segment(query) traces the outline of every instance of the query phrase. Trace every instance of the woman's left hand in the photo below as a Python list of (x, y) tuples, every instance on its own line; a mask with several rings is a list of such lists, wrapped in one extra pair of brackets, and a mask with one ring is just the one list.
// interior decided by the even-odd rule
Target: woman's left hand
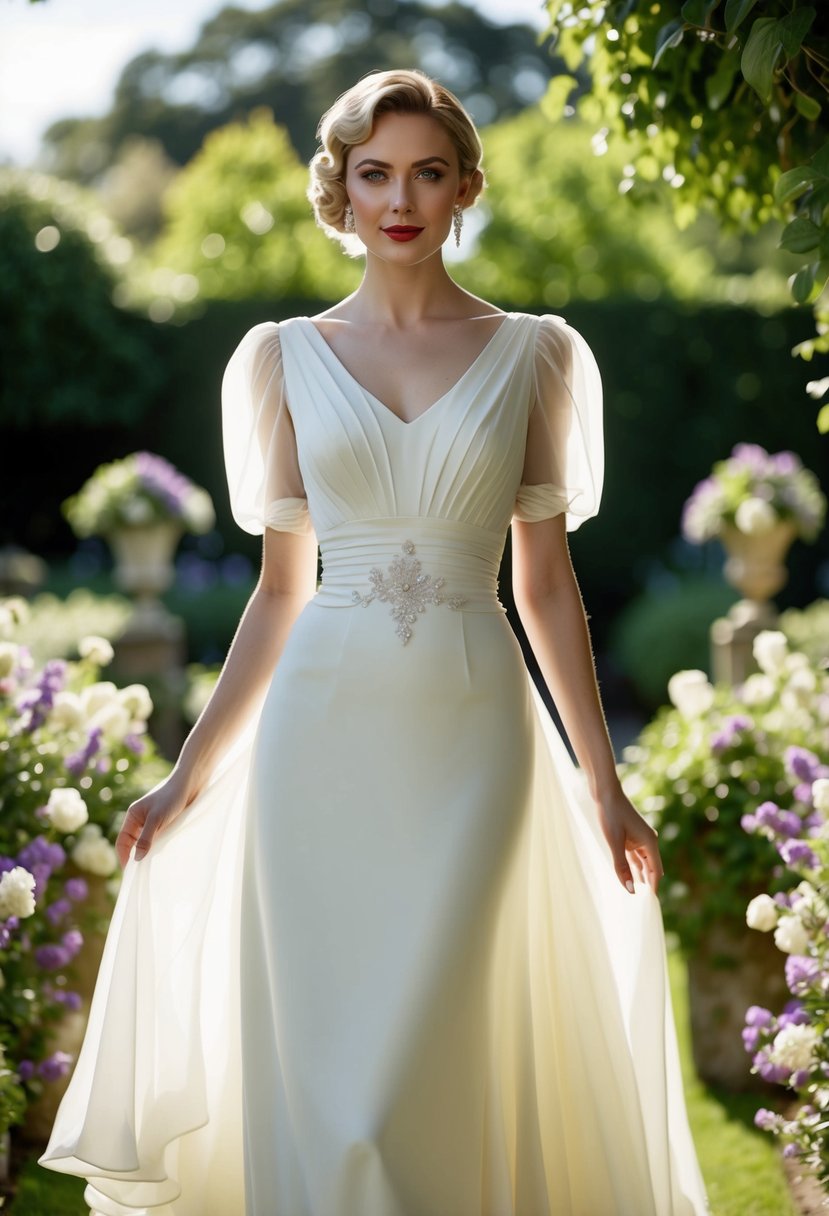
[(601, 827), (610, 849), (615, 870), (620, 881), (632, 894), (634, 872), (640, 882), (647, 881), (655, 894), (664, 871), (657, 842), (657, 833), (642, 817), (619, 787), (611, 796), (596, 798)]

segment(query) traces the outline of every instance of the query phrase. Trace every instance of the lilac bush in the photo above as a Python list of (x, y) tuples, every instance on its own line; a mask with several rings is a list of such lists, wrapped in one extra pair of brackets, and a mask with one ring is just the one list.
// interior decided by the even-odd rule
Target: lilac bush
[[(0, 600), (0, 937), (0, 1133), (23, 1117), (27, 1102), (70, 1069), (74, 1060), (50, 1043), (55, 1025), (70, 1011), (82, 1010), (83, 1000), (73, 986), (73, 962), (83, 950), (86, 935), (105, 928), (119, 879), (118, 862), (113, 842), (126, 806), (163, 775), (167, 767), (158, 757), (146, 729), (153, 703), (142, 684), (121, 688), (100, 679), (100, 667), (112, 659), (112, 648), (104, 638), (83, 638), (76, 661), (50, 660), (38, 667), (25, 647), (13, 639), (28, 610), (22, 599)], [(91, 898), (93, 884), (103, 889), (105, 906)]]
[(815, 1172), (825, 1190), (829, 1191), (829, 764), (814, 752), (794, 746), (787, 751), (786, 762), (798, 780), (792, 809), (767, 800), (742, 820), (745, 831), (768, 839), (785, 865), (800, 876), (801, 882), (790, 891), (757, 895), (749, 904), (745, 915), (749, 927), (774, 934), (775, 945), (786, 955), (785, 978), (791, 998), (779, 1014), (755, 1005), (746, 1012), (743, 1042), (752, 1059), (752, 1070), (767, 1080), (795, 1090), (800, 1104), (791, 1118), (761, 1107), (754, 1118), (758, 1127), (782, 1138), (785, 1157), (795, 1157)]
[(104, 535), (116, 528), (140, 526), (167, 521), (177, 522), (184, 528), (194, 533), (208, 532), (216, 520), (211, 498), (205, 490), (197, 486), (162, 457), (145, 451), (139, 451), (117, 461), (99, 466), (78, 492), (63, 503), (63, 511), (75, 534), (81, 538), (96, 534)]
[(771, 454), (757, 444), (741, 443), (735, 446), (729, 458), (715, 464), (711, 474), (697, 485), (684, 506), (681, 526), (684, 537), (692, 543), (699, 544), (720, 535), (725, 525), (730, 525), (747, 534), (757, 534), (770, 530), (778, 521), (787, 520), (794, 525), (797, 535), (804, 541), (814, 541), (822, 526), (826, 512), (826, 500), (815, 474), (805, 468), (796, 453), (785, 451)]

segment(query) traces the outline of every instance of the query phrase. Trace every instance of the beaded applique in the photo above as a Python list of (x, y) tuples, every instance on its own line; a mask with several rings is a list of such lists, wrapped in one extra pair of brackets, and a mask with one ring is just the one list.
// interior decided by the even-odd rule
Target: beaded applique
[(445, 582), (443, 576), (435, 579), (421, 571), (421, 562), (414, 556), (415, 546), (409, 539), (401, 545), (404, 556), (393, 559), (385, 573), (375, 566), (369, 572), (369, 578), (373, 591), (363, 596), (356, 590), (351, 594), (355, 603), (365, 607), (375, 599), (390, 603), (392, 616), (396, 623), (396, 632), (405, 646), (412, 635), (412, 626), (429, 604), (445, 605), (457, 611), (467, 600), (461, 596), (444, 596), (439, 593)]

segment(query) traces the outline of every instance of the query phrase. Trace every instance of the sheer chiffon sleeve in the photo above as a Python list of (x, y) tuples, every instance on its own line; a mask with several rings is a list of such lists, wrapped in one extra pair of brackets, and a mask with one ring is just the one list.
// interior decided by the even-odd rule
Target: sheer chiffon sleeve
[(222, 428), (225, 463), (232, 514), (238, 525), (250, 534), (263, 534), (265, 527), (302, 534), (311, 530), (305, 491), (298, 461), (295, 435), (284, 387), (278, 324), (266, 321), (252, 328), (243, 338), (229, 360), (222, 382)]
[(534, 354), (534, 400), (530, 408), (524, 469), (515, 504), (513, 518), (527, 522), (535, 522), (567, 512), (566, 527), (569, 532), (597, 513), (601, 496), (604, 467), (604, 448), (602, 424), (602, 383), (595, 357), (583, 337), (559, 316), (548, 314), (539, 317)]

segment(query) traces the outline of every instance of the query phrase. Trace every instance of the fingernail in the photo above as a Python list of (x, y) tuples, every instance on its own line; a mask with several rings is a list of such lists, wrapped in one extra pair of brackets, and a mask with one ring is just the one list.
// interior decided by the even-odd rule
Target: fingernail
[(628, 891), (632, 894), (634, 893), (634, 885), (632, 880), (627, 880), (625, 884)]

